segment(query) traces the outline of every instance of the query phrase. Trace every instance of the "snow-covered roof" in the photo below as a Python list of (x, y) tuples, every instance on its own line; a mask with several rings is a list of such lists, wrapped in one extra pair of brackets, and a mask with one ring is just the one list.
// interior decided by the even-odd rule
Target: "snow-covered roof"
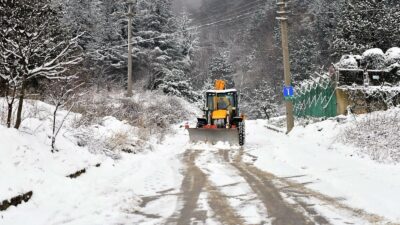
[(224, 90), (210, 90), (205, 93), (218, 93), (216, 94), (221, 93), (226, 93), (237, 92), (237, 90), (235, 89), (228, 89)]

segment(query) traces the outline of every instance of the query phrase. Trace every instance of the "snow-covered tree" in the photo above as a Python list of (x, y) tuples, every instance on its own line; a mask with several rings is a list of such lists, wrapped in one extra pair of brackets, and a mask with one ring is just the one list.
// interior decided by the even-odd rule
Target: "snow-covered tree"
[(136, 23), (137, 25), (135, 34), (136, 38), (135, 53), (138, 65), (142, 71), (148, 71), (145, 73), (150, 75), (148, 79), (148, 89), (160, 89), (169, 94), (173, 94), (184, 97), (193, 101), (192, 90), (192, 85), (188, 76), (193, 63), (192, 59), (197, 43), (195, 36), (189, 29), (190, 20), (185, 13), (177, 18), (172, 14), (171, 0), (158, 0), (153, 2), (143, 1), (139, 2)]
[(334, 53), (340, 55), (351, 53), (360, 53), (371, 48), (380, 48), (385, 51), (394, 46), (400, 46), (400, 30), (398, 26), (400, 22), (400, 10), (399, 12), (400, 3), (388, 0), (350, 0), (341, 2), (341, 7), (338, 16), (338, 20), (332, 41), (331, 47)]
[(91, 39), (87, 46), (89, 59), (101, 67), (106, 65), (118, 73), (124, 74), (127, 69), (126, 63), (127, 61), (127, 26), (124, 13), (126, 9), (119, 4), (111, 1), (99, 0), (93, 0), (91, 4), (94, 24), (89, 31), (90, 33)]
[(367, 69), (384, 69), (385, 65), (385, 57), (384, 53), (381, 49), (377, 48), (372, 48), (374, 49), (369, 49), (365, 51), (362, 55), (362, 66)]
[(174, 47), (175, 51), (171, 51), (175, 56), (171, 62), (165, 68), (164, 76), (159, 79), (159, 89), (163, 90), (166, 94), (173, 94), (176, 96), (184, 97), (190, 101), (197, 101), (200, 97), (197, 93), (193, 91), (193, 84), (192, 84), (189, 76), (191, 72), (191, 68), (193, 67), (193, 59), (194, 53), (197, 48), (197, 39), (193, 31), (189, 30), (189, 26), (191, 21), (185, 11), (176, 19), (176, 30), (174, 33), (174, 38), (176, 42)]
[(292, 48), (290, 52), (291, 60), (292, 77), (295, 82), (299, 82), (303, 80), (307, 79), (315, 73), (320, 65), (320, 53), (318, 44), (312, 36), (311, 32), (305, 35), (292, 38), (291, 44)]
[(0, 34), (0, 72), (2, 79), (7, 80), (9, 84), (18, 89), (18, 96), (19, 100), (15, 128), (19, 128), (21, 121), (22, 110), (25, 93), (29, 81), (38, 77), (44, 77), (48, 79), (53, 79), (62, 77), (64, 72), (68, 71), (68, 66), (74, 65), (80, 62), (81, 60), (77, 53), (77, 37), (71, 38), (65, 31), (60, 28), (59, 17), (56, 8), (52, 5), (50, 0), (38, 0), (32, 1), (28, 0), (12, 1), (1, 0), (0, 3), (0, 13), (2, 16)]
[(338, 67), (342, 69), (358, 69), (359, 66), (357, 61), (356, 56), (352, 55), (343, 55), (340, 60), (338, 64)]
[(229, 51), (220, 51), (222, 52), (218, 52), (215, 56), (211, 58), (209, 66), (209, 77), (213, 80), (221, 79), (226, 81), (227, 82), (227, 86), (232, 88), (236, 86), (235, 85), (233, 74), (233, 67), (231, 63), (229, 61)]
[[(47, 83), (46, 94), (50, 101), (50, 102), (54, 107), (52, 118), (52, 124), (51, 147), (51, 152), (53, 153), (57, 151), (56, 147), (56, 143), (57, 137), (63, 126), (73, 107), (74, 107), (74, 101), (78, 100), (76, 99), (77, 90), (85, 83), (78, 83), (78, 76), (68, 76), (62, 79)], [(57, 115), (60, 109), (64, 109), (68, 112), (57, 122)]]
[(385, 61), (387, 66), (389, 66), (397, 63), (400, 64), (400, 48), (398, 47), (393, 47), (386, 51), (385, 56)]
[(276, 116), (279, 108), (278, 101), (277, 102), (278, 97), (275, 92), (274, 88), (271, 83), (265, 80), (261, 80), (255, 87), (249, 88), (245, 88), (240, 94), (241, 96), (242, 112), (245, 112), (246, 115), (253, 119), (265, 118), (269, 119), (274, 116)]

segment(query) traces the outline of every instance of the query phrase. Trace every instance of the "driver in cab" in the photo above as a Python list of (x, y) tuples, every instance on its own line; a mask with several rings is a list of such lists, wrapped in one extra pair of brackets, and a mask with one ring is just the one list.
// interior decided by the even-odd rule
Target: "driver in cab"
[(217, 103), (217, 108), (220, 110), (227, 109), (229, 105), (230, 105), (228, 100), (227, 99), (223, 97), (219, 97), (219, 99)]

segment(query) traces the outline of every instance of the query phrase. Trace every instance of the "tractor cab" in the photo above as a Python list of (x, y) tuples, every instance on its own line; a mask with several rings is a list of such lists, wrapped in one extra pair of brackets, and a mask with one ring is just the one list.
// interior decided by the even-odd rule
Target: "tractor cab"
[(206, 92), (206, 104), (204, 109), (204, 113), (209, 125), (214, 125), (218, 128), (226, 127), (230, 128), (232, 125), (237, 126), (234, 124), (232, 124), (232, 119), (239, 116), (238, 107), (238, 99), (237, 90), (233, 89), (227, 90), (212, 90)]
[(229, 89), (231, 90), (213, 91), (207, 91), (206, 94), (206, 100), (207, 98), (206, 104), (206, 108), (213, 110), (220, 110), (227, 109), (230, 107), (235, 110), (236, 110), (237, 106), (238, 106), (237, 95), (237, 90), (233, 89)]
[(242, 122), (243, 118), (240, 117), (238, 105), (238, 91), (235, 89), (225, 89), (225, 82), (217, 80), (215, 86), (215, 90), (207, 90), (205, 98), (205, 105), (203, 109), (204, 113), (203, 118), (198, 118), (197, 128), (236, 128), (239, 122)]
[(239, 113), (238, 93), (236, 89), (225, 89), (225, 82), (221, 80), (217, 80), (215, 83), (215, 89), (206, 91), (205, 96), (205, 104), (203, 109), (204, 113), (203, 117), (199, 118), (198, 119), (196, 128), (188, 128), (191, 142), (203, 141), (208, 142), (227, 141), (232, 144), (236, 144), (243, 145), (245, 139), (244, 116)]

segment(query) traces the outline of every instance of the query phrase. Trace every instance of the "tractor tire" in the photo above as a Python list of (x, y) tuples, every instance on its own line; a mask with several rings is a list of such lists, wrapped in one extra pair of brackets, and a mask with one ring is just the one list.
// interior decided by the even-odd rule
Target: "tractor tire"
[(244, 122), (240, 122), (238, 127), (239, 133), (239, 145), (242, 146), (245, 144), (245, 124)]

